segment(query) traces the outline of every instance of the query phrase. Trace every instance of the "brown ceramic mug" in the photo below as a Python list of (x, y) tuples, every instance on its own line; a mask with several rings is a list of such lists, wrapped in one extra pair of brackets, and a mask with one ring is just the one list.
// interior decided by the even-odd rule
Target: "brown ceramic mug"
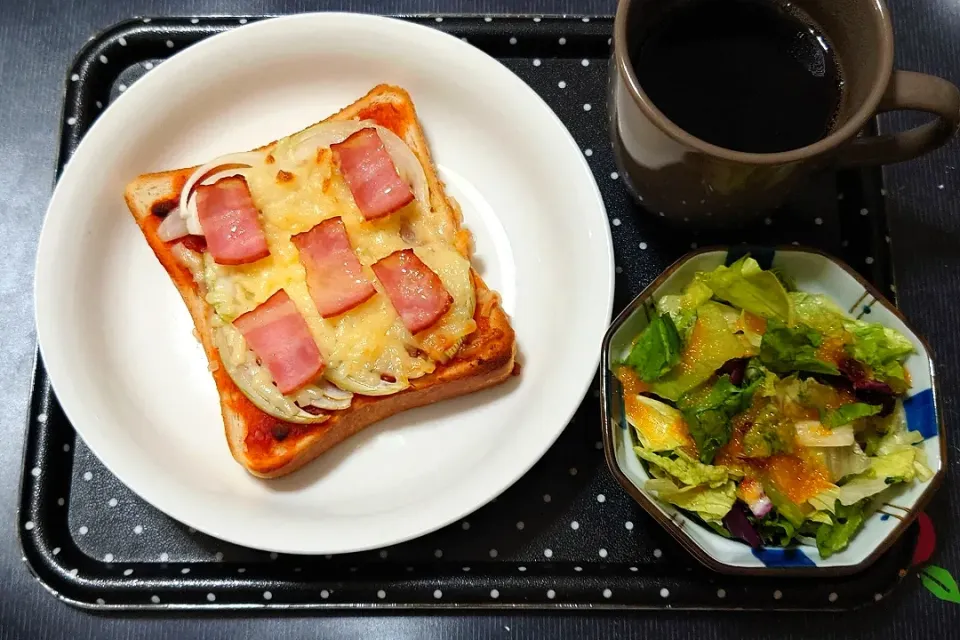
[[(830, 41), (843, 76), (843, 96), (832, 125), (823, 137), (809, 145), (776, 153), (749, 153), (716, 146), (694, 136), (677, 126), (651, 101), (636, 77), (630, 54), (635, 43), (630, 37), (641, 38), (670, 5), (687, 0), (621, 0), (615, 20), (609, 103), (611, 133), (618, 165), (626, 184), (647, 210), (677, 221), (718, 224), (728, 223), (780, 205), (801, 180), (815, 170), (894, 163), (917, 157), (944, 144), (960, 126), (960, 92), (951, 82), (933, 76), (893, 69), (893, 33), (888, 9), (882, 0), (792, 0), (792, 4), (806, 13)], [(857, 136), (876, 114), (896, 110), (916, 110), (935, 114), (933, 121), (905, 132), (869, 137)]]

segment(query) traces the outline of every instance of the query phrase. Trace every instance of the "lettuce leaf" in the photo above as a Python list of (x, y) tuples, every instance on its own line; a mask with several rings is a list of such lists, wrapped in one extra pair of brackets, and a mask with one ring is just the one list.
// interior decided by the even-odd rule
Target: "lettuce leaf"
[(651, 391), (660, 397), (675, 401), (686, 392), (702, 384), (711, 378), (717, 370), (730, 360), (751, 356), (752, 347), (738, 336), (725, 317), (727, 306), (714, 302), (706, 302), (697, 309), (697, 320), (684, 347), (680, 363), (669, 372), (651, 385)]
[(771, 398), (778, 395), (777, 386), (780, 381), (779, 377), (762, 365), (758, 358), (753, 358), (748, 361), (745, 371), (744, 378), (746, 384), (751, 385), (757, 384), (755, 393), (763, 397)]
[(808, 453), (816, 456), (822, 461), (830, 476), (831, 481), (837, 482), (848, 476), (860, 474), (870, 468), (870, 460), (858, 444), (856, 443), (846, 447), (830, 447), (808, 448)]
[(660, 298), (656, 303), (657, 311), (661, 314), (668, 314), (673, 320), (679, 333), (685, 342), (697, 318), (697, 309), (704, 303), (710, 300), (714, 292), (696, 277), (687, 286), (681, 294), (667, 295)]
[(822, 337), (817, 331), (802, 325), (791, 328), (776, 320), (770, 319), (768, 323), (767, 330), (763, 337), (760, 350), (760, 360), (768, 368), (777, 373), (784, 374), (799, 371), (832, 375), (838, 375), (839, 371), (836, 367), (816, 357), (816, 350), (822, 343)]
[(793, 449), (795, 431), (794, 422), (784, 416), (776, 402), (766, 402), (759, 410), (751, 425), (744, 435), (743, 440), (743, 455), (748, 458), (764, 458), (779, 453), (790, 453)]
[(710, 272), (699, 274), (703, 281), (713, 292), (715, 297), (767, 319), (777, 319), (789, 325), (794, 323), (794, 312), (792, 303), (782, 283), (773, 272), (763, 270), (753, 258), (744, 256), (728, 267), (723, 265)]
[(837, 498), (837, 502), (842, 505), (847, 506), (857, 503), (864, 499), (872, 497), (886, 490), (891, 485), (883, 478), (870, 478), (863, 474), (853, 478), (847, 482), (841, 487)]
[(662, 314), (652, 319), (650, 323), (639, 336), (624, 363), (633, 368), (644, 382), (653, 382), (669, 371), (680, 360), (681, 342), (676, 327), (670, 316), (666, 314)]
[(734, 481), (729, 481), (716, 488), (712, 488), (707, 485), (691, 486), (680, 488), (672, 481), (666, 478), (648, 480), (645, 485), (645, 489), (655, 494), (657, 498), (681, 508), (695, 513), (707, 522), (720, 523), (725, 515), (732, 509), (736, 499)]
[(776, 546), (785, 547), (789, 545), (793, 540), (797, 532), (797, 527), (775, 509), (765, 517), (756, 521), (756, 527), (764, 543)]
[[(811, 498), (806, 502), (815, 510), (814, 513), (819, 513), (826, 512), (830, 514), (834, 513), (836, 505), (840, 495), (840, 488), (836, 486), (832, 486)], [(810, 519), (809, 515), (806, 519)]]
[(899, 450), (870, 458), (870, 465), (868, 469), (850, 479), (841, 486), (838, 500), (840, 504), (851, 505), (865, 498), (872, 497), (897, 483), (912, 482), (914, 478), (927, 479), (933, 475), (922, 459), (923, 451), (915, 446), (907, 446)]
[(854, 359), (868, 366), (872, 372), (874, 379), (885, 381), (896, 389), (903, 390), (907, 388), (905, 371), (902, 363), (914, 350), (914, 346), (907, 338), (897, 331), (879, 324), (850, 321), (847, 327), (854, 337), (854, 343), (847, 345), (847, 352)]
[(860, 529), (865, 519), (865, 503), (861, 502), (850, 506), (841, 505), (837, 506), (836, 511), (832, 516), (833, 524), (822, 524), (816, 532), (816, 541), (818, 550), (822, 558), (826, 558), (846, 548), (853, 537)]
[(719, 377), (709, 390), (699, 390), (685, 394), (678, 400), (678, 405), (687, 423), (691, 435), (696, 443), (701, 462), (707, 465), (711, 463), (717, 451), (729, 441), (732, 431), (731, 418), (749, 407), (755, 387), (740, 388), (732, 383), (728, 375)]
[(872, 405), (859, 402), (843, 405), (836, 409), (825, 412), (821, 419), (821, 423), (828, 428), (834, 428), (849, 424), (861, 418), (872, 416), (878, 414), (882, 409), (882, 405)]
[(795, 292), (788, 294), (795, 308), (798, 321), (826, 336), (841, 337), (848, 343), (846, 349), (850, 357), (868, 366), (873, 373), (874, 379), (886, 382), (899, 391), (907, 389), (902, 362), (915, 349), (909, 339), (896, 330), (877, 323), (868, 323), (848, 317), (844, 311), (825, 295)]
[(797, 528), (801, 526), (805, 519), (805, 515), (801, 507), (792, 501), (771, 482), (763, 482), (764, 489), (779, 514)]
[[(658, 454), (642, 447), (633, 447), (636, 455), (650, 464), (658, 467), (673, 479), (684, 486), (695, 486), (704, 485), (714, 488), (722, 487), (733, 475), (731, 470), (726, 467), (703, 464), (681, 450), (677, 450), (674, 458)], [(739, 473), (734, 477), (740, 477)]]
[(912, 481), (916, 474), (914, 466), (917, 452), (917, 448), (912, 447), (883, 455), (879, 455), (871, 459), (871, 466), (864, 474), (873, 477), (883, 479), (889, 484)]
[(846, 323), (850, 320), (841, 308), (827, 296), (822, 294), (812, 294), (800, 292), (793, 292), (788, 294), (794, 306), (797, 321), (827, 336), (838, 336), (844, 334)]
[(681, 412), (673, 407), (650, 397), (639, 395), (635, 397), (637, 404), (634, 410), (627, 410), (627, 421), (633, 426), (639, 442), (643, 447), (652, 451), (671, 451), (683, 446), (690, 446), (692, 442)]
[(833, 507), (829, 510), (819, 510), (812, 513), (807, 517), (807, 521), (809, 522), (821, 524), (832, 524), (832, 514), (834, 509)]

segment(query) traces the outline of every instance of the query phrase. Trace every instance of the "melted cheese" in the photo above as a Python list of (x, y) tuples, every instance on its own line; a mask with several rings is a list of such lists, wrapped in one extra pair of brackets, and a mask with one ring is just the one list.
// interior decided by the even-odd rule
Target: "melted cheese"
[[(303, 135), (270, 148), (266, 163), (252, 167), (245, 175), (254, 201), (261, 213), (270, 256), (249, 265), (227, 266), (216, 264), (209, 255), (205, 255), (204, 278), (207, 288), (206, 299), (225, 323), (254, 308), (283, 288), (303, 315), (327, 364), (324, 377), (345, 390), (374, 395), (394, 393), (409, 385), (409, 381), (434, 371), (435, 361), (450, 358), (465, 336), (474, 331), (475, 291), (468, 261), (455, 248), (456, 233), (444, 216), (436, 215), (417, 201), (383, 218), (366, 222), (355, 204), (348, 187), (336, 167), (330, 149), (321, 149), (303, 159), (303, 148), (296, 145)], [(378, 292), (370, 300), (339, 316), (325, 319), (320, 316), (308, 292), (305, 270), (291, 236), (311, 229), (322, 220), (341, 216), (361, 265)], [(435, 325), (414, 336), (405, 328), (370, 266), (393, 252), (410, 247), (439, 277), (453, 299), (452, 307)]]

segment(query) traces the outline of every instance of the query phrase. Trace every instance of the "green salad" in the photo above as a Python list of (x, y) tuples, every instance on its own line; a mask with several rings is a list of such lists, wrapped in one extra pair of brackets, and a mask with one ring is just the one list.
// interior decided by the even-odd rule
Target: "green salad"
[(659, 499), (692, 514), (721, 535), (742, 540), (754, 547), (814, 543), (824, 558), (845, 548), (863, 524), (876, 497), (894, 484), (928, 480), (932, 475), (921, 447), (922, 435), (907, 429), (902, 403), (911, 383), (904, 361), (914, 350), (910, 340), (894, 329), (850, 317), (827, 296), (798, 291), (786, 274), (763, 269), (748, 255), (729, 266), (697, 273), (681, 293), (656, 300), (656, 313), (614, 370), (624, 389), (625, 411), (636, 437), (635, 452), (652, 476), (645, 487)]

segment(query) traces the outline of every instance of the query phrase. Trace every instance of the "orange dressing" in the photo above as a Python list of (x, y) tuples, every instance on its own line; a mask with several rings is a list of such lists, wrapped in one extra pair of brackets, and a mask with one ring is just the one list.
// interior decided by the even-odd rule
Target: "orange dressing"
[(833, 486), (829, 479), (825, 468), (812, 459), (805, 460), (796, 455), (777, 454), (763, 461), (767, 478), (774, 483), (779, 490), (794, 503), (800, 505)]
[[(718, 451), (713, 464), (724, 466), (738, 471), (749, 477), (759, 478), (761, 482), (771, 482), (790, 500), (799, 505), (832, 486), (827, 472), (823, 465), (812, 456), (807, 457), (802, 449), (793, 454), (778, 454), (765, 458), (748, 458), (744, 456), (743, 442), (745, 435), (753, 425), (760, 405), (755, 404), (749, 410), (734, 417), (732, 423), (732, 433), (730, 441)], [(814, 420), (818, 415), (814, 408), (811, 412)], [(797, 410), (808, 411), (802, 407), (792, 404)]]
[(815, 357), (820, 360), (838, 366), (841, 361), (846, 358), (846, 350), (845, 352), (846, 339), (839, 337), (828, 337), (816, 351)]
[(696, 364), (705, 354), (705, 349), (708, 341), (707, 339), (708, 329), (702, 320), (698, 319), (695, 323), (680, 358), (680, 361), (676, 367), (676, 371), (681, 375), (688, 374), (696, 370)]
[(738, 323), (740, 327), (743, 331), (761, 335), (765, 334), (767, 327), (767, 320), (764, 318), (745, 310), (742, 313)]

